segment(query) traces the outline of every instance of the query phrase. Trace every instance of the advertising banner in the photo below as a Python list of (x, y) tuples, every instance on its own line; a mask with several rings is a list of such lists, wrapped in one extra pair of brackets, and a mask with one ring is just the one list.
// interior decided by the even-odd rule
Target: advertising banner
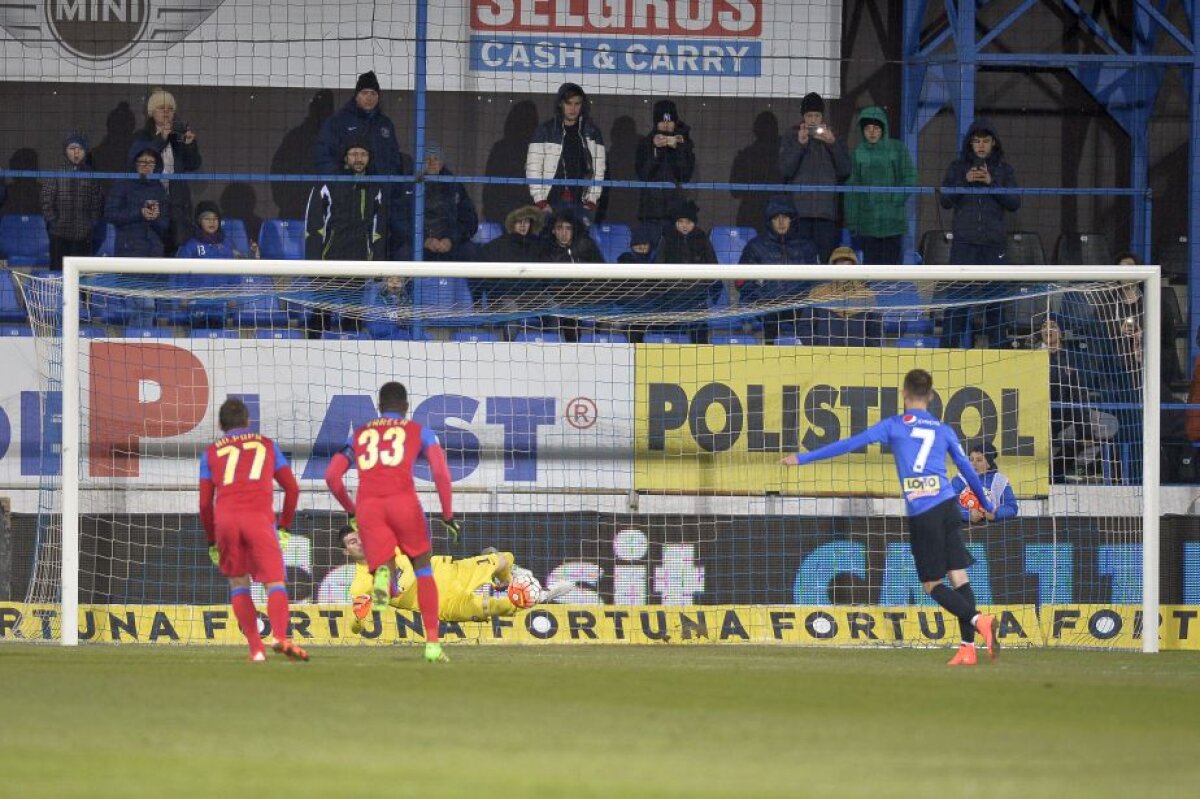
[(412, 90), (417, 3), (428, 5), (428, 88), (433, 91), (552, 91), (565, 79), (585, 81), (592, 93), (752, 96), (775, 97), (794, 93), (799, 79), (804, 89), (830, 97), (838, 95), (842, 2), (798, 4), (778, 0), (474, 0), (365, 3), (352, 0), (35, 0), (0, 5), (0, 44), (6, 80), (48, 80), (290, 87), (350, 87), (359, 73), (374, 69), (386, 90)]
[(1049, 404), (1048, 355), (1043, 351), (1005, 352), (1003, 359), (986, 350), (901, 350), (885, 348), (726, 347), (726, 357), (714, 358), (711, 347), (640, 344), (637, 355), (636, 486), (638, 490), (823, 495), (899, 496), (894, 460), (882, 445), (794, 470), (779, 465), (781, 455), (810, 450), (855, 435), (881, 419), (902, 412), (900, 385), (907, 370), (920, 367), (933, 371), (937, 397), (929, 410), (955, 429), (961, 440), (992, 442), (1018, 497), (1045, 496), (1049, 490)]

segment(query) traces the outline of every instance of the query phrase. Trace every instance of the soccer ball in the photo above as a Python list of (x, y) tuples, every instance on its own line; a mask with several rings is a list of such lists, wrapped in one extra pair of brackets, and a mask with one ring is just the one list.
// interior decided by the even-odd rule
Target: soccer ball
[(961, 492), (958, 499), (960, 506), (968, 510), (977, 510), (981, 508), (981, 504), (978, 498), (968, 486)]
[(509, 584), (507, 594), (509, 599), (516, 608), (528, 608), (538, 603), (542, 594), (542, 588), (539, 582), (530, 572), (524, 571), (514, 574)]

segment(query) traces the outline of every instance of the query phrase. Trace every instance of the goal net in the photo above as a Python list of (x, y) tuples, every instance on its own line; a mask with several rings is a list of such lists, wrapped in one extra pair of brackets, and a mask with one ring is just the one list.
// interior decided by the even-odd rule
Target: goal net
[[(18, 502), (16, 523), (29, 531), (18, 577), (28, 590), (2, 635), (70, 642), (238, 643), (225, 581), (210, 564), (197, 512), (198, 457), (219, 434), (215, 409), (230, 395), (248, 403), (254, 427), (279, 442), (302, 485), (300, 512), (285, 553), (295, 635), (316, 644), (390, 643), (420, 638), (413, 611), (378, 612), (364, 634), (351, 633), (347, 589), (353, 570), (337, 540), (344, 516), (323, 485), (324, 468), (356, 426), (374, 417), (376, 390), (388, 379), (407, 384), (413, 419), (435, 430), (448, 453), (463, 539), (454, 546), (434, 526), (434, 552), (468, 559), (490, 546), (511, 553), (546, 585), (571, 584), (556, 603), (481, 622), (446, 623), (446, 639), (485, 642), (742, 642), (835, 645), (947, 646), (958, 642), (957, 622), (923, 595), (908, 549), (904, 512), (891, 455), (878, 446), (796, 470), (779, 465), (781, 456), (837, 441), (902, 410), (899, 385), (912, 367), (933, 373), (937, 395), (930, 410), (954, 428), (1002, 510), (992, 519), (964, 508), (963, 537), (976, 562), (968, 572), (978, 604), (997, 613), (1004, 645), (1156, 649), (1160, 583), (1157, 496), (1157, 419), (1156, 350), (1159, 288), (1156, 268), (1046, 266), (1031, 277), (982, 267), (743, 267), (734, 281), (723, 267), (606, 265), (582, 277), (576, 265), (73, 260), (63, 278), (19, 277), (35, 335), (15, 343), (37, 367), (41, 441), (21, 443), (41, 465), (39, 485)], [(1179, 602), (1180, 564), (1167, 559), (1164, 603)], [(427, 472), (416, 472), (427, 512), (439, 510)]]

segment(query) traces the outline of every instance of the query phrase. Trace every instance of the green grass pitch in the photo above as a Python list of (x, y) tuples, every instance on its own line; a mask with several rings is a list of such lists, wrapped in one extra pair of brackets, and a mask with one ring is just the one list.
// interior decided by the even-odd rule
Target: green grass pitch
[(1193, 653), (1140, 654), (1037, 650), (1004, 652), (1000, 662), (969, 669), (946, 668), (950, 650), (825, 650), (755, 647), (448, 647), (453, 663), (427, 666), (416, 647), (316, 649), (311, 662), (250, 665), (239, 648), (0, 647), (0, 797), (240, 797), (688, 797), (1200, 797), (1200, 655)]

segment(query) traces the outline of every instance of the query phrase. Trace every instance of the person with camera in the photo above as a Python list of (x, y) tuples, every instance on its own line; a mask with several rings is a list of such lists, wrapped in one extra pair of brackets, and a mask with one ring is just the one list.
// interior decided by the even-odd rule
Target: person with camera
[[(959, 156), (947, 167), (942, 184), (943, 189), (975, 189), (988, 191), (948, 193), (939, 193), (941, 208), (953, 209), (952, 240), (949, 262), (954, 265), (1003, 265), (1006, 261), (1007, 213), (1018, 211), (1021, 201), (1020, 195), (994, 192), (998, 189), (1017, 187), (1015, 169), (1004, 159), (1003, 148), (993, 125), (985, 118), (977, 118), (969, 128), (964, 138)], [(970, 346), (972, 342), (968, 339), (969, 310), (963, 307), (947, 309), (943, 317), (942, 347)], [(992, 347), (1001, 346), (1006, 339), (998, 306), (986, 306), (984, 310), (986, 335)]]
[(162, 157), (158, 149), (147, 145), (133, 157), (133, 165), (136, 171), (136, 179), (117, 182), (109, 193), (105, 205), (105, 221), (114, 225), (116, 230), (115, 255), (119, 257), (162, 257), (165, 253), (164, 243), (169, 232), (172, 209), (168, 195), (161, 181), (152, 177), (162, 170)]
[[(196, 133), (187, 122), (181, 121), (176, 117), (176, 102), (171, 92), (156, 87), (151, 93), (147, 103), (147, 118), (143, 127), (136, 135), (130, 151), (131, 161), (148, 146), (159, 153), (161, 164), (158, 171), (165, 175), (198, 171), (202, 163)], [(163, 180), (162, 184), (170, 206), (170, 224), (164, 237), (165, 255), (173, 255), (178, 247), (194, 235), (191, 182), (180, 180)]]
[[(825, 103), (819, 94), (812, 92), (801, 100), (802, 124), (794, 127), (791, 135), (784, 136), (780, 149), (779, 164), (782, 182), (790, 184), (817, 185), (836, 185), (846, 180), (851, 174), (851, 162), (845, 146), (835, 135), (824, 117)], [(821, 262), (827, 262), (839, 242), (838, 218), (839, 206), (839, 195), (831, 192), (797, 193), (793, 195), (797, 211), (796, 232), (816, 243)]]

